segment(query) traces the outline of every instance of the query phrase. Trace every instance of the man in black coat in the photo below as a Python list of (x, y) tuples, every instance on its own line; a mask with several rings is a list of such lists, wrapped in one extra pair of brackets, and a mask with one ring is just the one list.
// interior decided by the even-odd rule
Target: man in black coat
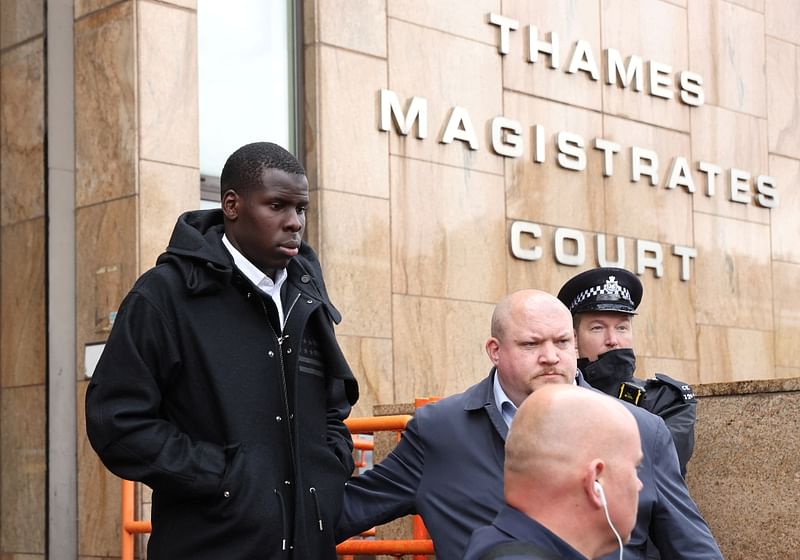
[(308, 184), (303, 168), (289, 152), (272, 143), (245, 145), (230, 156), (221, 174), (221, 210), (187, 212), (179, 218), (166, 252), (159, 257), (156, 267), (141, 276), (123, 302), (86, 395), (86, 424), (90, 442), (106, 466), (118, 476), (143, 482), (153, 489), (152, 526), (147, 555), (151, 560), (208, 559), (335, 559), (334, 528), (341, 506), (344, 483), (352, 471), (352, 441), (343, 422), (358, 397), (357, 384), (336, 340), (332, 324), (341, 318), (329, 300), (315, 253), (301, 241), (308, 202)]
[(685, 476), (687, 464), (693, 452), (695, 440), (696, 400), (690, 385), (657, 372), (653, 378), (644, 380), (633, 377), (636, 367), (632, 321), (642, 297), (643, 289), (638, 277), (625, 269), (605, 267), (588, 270), (573, 277), (559, 291), (558, 297), (572, 312), (579, 356), (578, 365), (585, 378), (594, 388), (637, 405), (662, 418), (671, 432), (680, 463), (681, 473)]

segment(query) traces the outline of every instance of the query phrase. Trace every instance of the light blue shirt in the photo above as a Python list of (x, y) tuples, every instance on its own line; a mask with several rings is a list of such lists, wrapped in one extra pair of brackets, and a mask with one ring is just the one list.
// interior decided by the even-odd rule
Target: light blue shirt
[(495, 372), (493, 382), (493, 391), (496, 404), (507, 426), (510, 428), (513, 418), (517, 411), (517, 407), (509, 398), (503, 389), (499, 381), (499, 376), (496, 370)]

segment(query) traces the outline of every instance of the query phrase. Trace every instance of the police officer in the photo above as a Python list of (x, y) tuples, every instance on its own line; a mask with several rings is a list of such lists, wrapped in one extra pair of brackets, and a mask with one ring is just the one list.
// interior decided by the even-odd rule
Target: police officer
[(635, 377), (635, 355), (633, 349), (632, 319), (641, 300), (643, 289), (638, 277), (625, 269), (606, 267), (586, 271), (573, 277), (559, 290), (558, 297), (572, 313), (579, 355), (578, 366), (586, 379), (593, 387), (621, 399), (630, 401), (663, 418), (673, 437), (680, 463), (681, 473), (685, 476), (687, 464), (692, 454), (695, 440), (696, 401), (689, 385), (658, 372), (653, 379), (642, 380)]

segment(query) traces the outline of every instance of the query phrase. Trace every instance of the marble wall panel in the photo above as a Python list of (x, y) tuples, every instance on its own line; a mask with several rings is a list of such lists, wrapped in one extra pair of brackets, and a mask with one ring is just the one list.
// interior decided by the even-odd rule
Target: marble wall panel
[(769, 379), (775, 377), (775, 368), (773, 335), (771, 331), (706, 325), (700, 324), (698, 328), (698, 359), (699, 381), (705, 383), (728, 381), (741, 381), (757, 379)]
[(765, 11), (765, 0), (726, 0), (732, 3), (757, 12), (764, 13)]
[(393, 157), (391, 163), (392, 188), (391, 211), (393, 292), (479, 301), (495, 302), (505, 294), (505, 217), (503, 181), (501, 177), (404, 158)]
[(798, 44), (800, 44), (800, 13), (800, 4), (794, 0), (765, 0), (765, 9), (766, 33), (771, 36)]
[(796, 434), (800, 426), (800, 399), (797, 392), (730, 395), (699, 398), (696, 432), (697, 444), (688, 469), (687, 480), (691, 492), (705, 518), (709, 523), (726, 560), (765, 560), (791, 558), (800, 545), (797, 505), (798, 501), (797, 480), (800, 464)]
[(4, 52), (0, 57), (0, 221), (3, 225), (44, 215), (44, 86), (45, 78), (43, 40), (38, 39)]
[(395, 379), (403, 381), (396, 383), (395, 402), (412, 402), (416, 396), (445, 396), (462, 391), (488, 374), (491, 364), (484, 350), (484, 344), (489, 335), (493, 304), (413, 296), (395, 295), (393, 300), (394, 364)]
[(488, 13), (501, 14), (501, 0), (473, 0), (469, 2), (464, 2), (457, 0), (440, 0), (433, 2), (426, 0), (387, 0), (387, 12), (390, 17), (460, 36), (469, 39), (496, 45), (499, 39), (498, 27), (488, 24)]
[[(690, 70), (688, 52), (688, 34), (685, 9), (657, 0), (605, 0), (602, 4), (602, 35), (603, 49), (615, 49), (625, 60), (633, 54), (643, 59), (643, 91), (637, 91), (631, 86), (612, 85), (604, 87), (603, 110), (607, 113), (683, 131), (689, 131), (689, 106), (680, 101), (679, 72)], [(668, 89), (672, 97), (668, 99), (652, 95), (648, 76), (649, 60), (668, 65), (671, 69)], [(605, 84), (608, 76), (607, 66), (604, 61), (602, 76)]]
[[(637, 355), (682, 360), (695, 360), (697, 356), (696, 349), (697, 327), (695, 323), (697, 296), (693, 279), (696, 272), (696, 261), (707, 257), (702, 251), (695, 261), (689, 265), (690, 280), (681, 280), (682, 260), (672, 254), (671, 245), (664, 245), (663, 277), (657, 278), (652, 269), (648, 269), (640, 277), (644, 288), (642, 301), (638, 309), (638, 314), (634, 321), (635, 345)], [(637, 270), (632, 262), (628, 264), (629, 270)]]
[(77, 383), (77, 413), (78, 439), (77, 443), (78, 453), (77, 461), (78, 467), (78, 551), (80, 555), (95, 557), (118, 557), (120, 550), (119, 537), (121, 498), (121, 480), (105, 468), (92, 448), (85, 434), (85, 397), (88, 381), (82, 381)]
[(46, 452), (46, 411), (45, 388), (42, 384), (28, 387), (4, 388), (0, 393), (0, 447), (3, 451), (0, 457), (0, 516), (3, 520), (0, 529), (0, 550), (43, 554), (45, 545)]
[[(768, 102), (767, 111), (768, 118), (769, 148), (770, 152), (800, 158), (800, 91), (800, 46), (795, 45), (768, 37), (766, 45), (767, 59), (767, 82), (769, 86), (767, 97)], [(798, 21), (800, 25), (800, 15)]]
[(3, 0), (0, 4), (0, 49), (6, 48), (41, 34), (44, 32), (44, 9), (43, 0)]
[[(772, 309), (764, 303), (771, 301), (773, 296), (770, 278), (769, 240), (769, 228), (757, 224), (696, 213), (694, 223), (696, 244), (699, 256), (695, 263), (697, 323), (769, 331), (773, 328)], [(705, 367), (701, 364), (701, 376)]]
[(197, 33), (196, 13), (162, 4), (143, 2), (138, 5), (137, 30), (139, 103), (140, 107), (139, 118), (140, 158), (192, 167), (199, 167), (198, 116)]
[[(504, 96), (505, 116), (520, 123), (523, 131), (522, 140), (524, 148), (522, 157), (505, 159), (506, 195), (506, 210), (508, 218), (515, 218), (552, 225), (566, 226), (598, 231), (604, 229), (604, 192), (602, 175), (603, 153), (591, 148), (594, 138), (602, 137), (602, 116), (595, 112), (512, 92), (506, 92)], [(566, 169), (557, 163), (559, 154), (556, 138), (561, 131), (579, 135), (585, 143), (585, 168), (582, 172)], [(544, 128), (545, 144), (545, 162), (537, 163), (533, 160), (536, 147), (534, 125), (540, 125)]]
[(321, 244), (318, 248), (328, 291), (335, 306), (341, 311), (343, 318), (337, 329), (337, 333), (345, 335), (391, 338), (391, 256), (388, 224), (390, 212), (387, 200), (330, 191), (321, 191), (320, 210), (322, 217), (320, 224)]
[[(416, 137), (417, 126), (406, 136), (399, 134), (393, 122), (389, 133), (391, 154), (495, 173), (502, 173), (502, 158), (491, 152), (489, 121), (502, 113), (502, 100), (501, 63), (495, 47), (390, 18), (388, 30), (388, 87), (398, 96), (401, 106), (406, 109), (411, 98), (417, 96), (427, 100), (427, 119), (428, 137), (423, 140)], [(440, 143), (455, 106), (465, 110), (474, 132), (477, 149), (473, 151), (466, 142), (459, 139), (447, 144)], [(373, 127), (378, 125), (380, 108), (377, 104)]]
[(762, 14), (722, 0), (711, 0), (702, 2), (690, 2), (688, 8), (689, 36), (689, 62), (691, 70), (703, 76), (706, 104), (715, 105), (761, 117), (766, 117), (765, 51), (764, 18)]
[(392, 361), (393, 357), (391, 339), (346, 336), (338, 335), (337, 339), (359, 384), (359, 399), (351, 413), (351, 417), (373, 416), (373, 406), (380, 404), (388, 404), (396, 402), (394, 395), (395, 380), (393, 373)]
[(685, 8), (687, 7), (688, 0), (665, 0), (665, 1), (675, 5), (678, 6)]
[[(640, 239), (692, 246), (692, 203), (697, 194), (691, 194), (682, 185), (669, 190), (666, 186), (674, 159), (678, 157), (689, 159), (691, 155), (689, 135), (611, 116), (604, 116), (604, 139), (614, 142), (621, 146), (620, 152), (614, 156), (614, 166), (613, 175), (605, 179), (605, 215), (606, 231)], [(657, 157), (657, 185), (651, 185), (649, 176), (644, 175), (636, 182), (632, 181), (632, 150), (633, 146), (654, 152)]]
[(379, 115), (378, 92), (386, 86), (386, 64), (383, 60), (339, 49), (324, 47), (319, 48), (317, 99), (319, 115), (317, 143), (313, 147), (313, 152), (307, 155), (310, 159), (316, 157), (319, 166), (317, 187), (378, 197), (389, 198), (388, 158), (388, 135), (378, 129)]
[[(769, 223), (769, 211), (756, 204), (756, 177), (768, 174), (768, 157), (767, 120), (713, 106), (707, 105), (692, 111), (692, 148), (691, 159), (697, 190), (694, 196), (694, 211), (713, 213), (717, 215), (762, 223)], [(748, 203), (735, 202), (731, 200), (730, 183), (730, 168), (738, 169), (750, 173)], [(708, 196), (706, 174), (699, 171), (696, 166), (702, 161), (721, 167), (722, 172), (716, 176), (713, 196)]]
[(200, 204), (199, 195), (200, 178), (198, 169), (141, 160), (139, 166), (139, 189), (140, 193), (138, 201), (139, 219), (140, 274), (153, 266), (157, 257), (166, 249), (174, 226), (180, 214), (186, 211), (198, 208)]
[(385, 0), (366, 0), (358, 2), (352, 2), (348, 0), (319, 0), (317, 8), (317, 16), (319, 41), (328, 45), (336, 46), (380, 57), (386, 57), (386, 44), (387, 10)]
[(114, 4), (118, 4), (126, 2), (133, 3), (128, 0), (74, 0), (74, 14), (76, 19), (86, 16), (86, 15), (109, 7)]
[(134, 20), (133, 3), (125, 2), (86, 17), (75, 23), (75, 127), (76, 205), (80, 207), (131, 194), (136, 191), (136, 167), (137, 151)]
[(797, 297), (797, 290), (800, 285), (800, 264), (784, 263), (773, 261), (772, 266), (772, 276), (774, 299), (773, 303), (775, 327), (775, 361), (777, 366), (796, 368), (800, 367), (800, 314), (800, 302)]
[(800, 367), (780, 367), (776, 366), (775, 371), (776, 372), (775, 377), (779, 379), (793, 379), (800, 378)]
[[(596, 110), (602, 110), (602, 82), (591, 78), (587, 72), (582, 71), (572, 74), (566, 72), (574, 54), (576, 41), (588, 41), (597, 69), (601, 69), (602, 52), (599, 2), (593, 0), (533, 2), (522, 0), (503, 1), (503, 15), (519, 21), (519, 29), (510, 33), (509, 52), (503, 59), (503, 84), (505, 88), (531, 94), (549, 99)], [(538, 53), (536, 63), (529, 62), (529, 37), (528, 26), (536, 26), (538, 41), (542, 43), (549, 42), (547, 33), (556, 32), (559, 42), (557, 68), (551, 68), (552, 59), (548, 54)]]
[(772, 258), (779, 260), (800, 264), (800, 221), (798, 217), (800, 213), (800, 160), (791, 159), (770, 155), (769, 160), (770, 175), (777, 179), (779, 202), (777, 208), (771, 210), (771, 224)]
[(78, 366), (79, 378), (83, 377), (84, 367), (82, 350), (85, 344), (105, 341), (110, 331), (113, 315), (138, 276), (137, 200), (134, 196), (81, 209), (76, 212), (76, 315), (77, 328)]
[(40, 384), (44, 383), (46, 373), (45, 276), (45, 219), (41, 218), (2, 228), (2, 253), (0, 285), (0, 345), (2, 349), (0, 365), (0, 383), (5, 387)]
[(642, 356), (637, 351), (637, 365), (636, 376), (640, 378), (645, 379), (654, 377), (656, 373), (663, 373), (677, 380), (683, 381), (690, 384), (697, 384), (700, 380), (698, 374), (698, 366), (696, 360), (687, 360)]

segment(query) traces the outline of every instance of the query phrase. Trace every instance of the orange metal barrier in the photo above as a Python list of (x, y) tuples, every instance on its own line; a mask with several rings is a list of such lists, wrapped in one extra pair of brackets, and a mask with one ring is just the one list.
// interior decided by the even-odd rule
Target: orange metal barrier
[[(396, 556), (415, 555), (414, 560), (422, 559), (434, 554), (433, 545), (419, 515), (415, 515), (412, 522), (414, 538), (409, 540), (368, 540), (358, 537), (349, 539), (337, 546), (337, 553), (343, 556), (343, 560), (347, 560), (356, 554), (383, 554)], [(148, 533), (152, 530), (151, 522), (146, 520), (135, 520), (134, 511), (134, 482), (122, 479), (121, 544), (121, 560), (133, 560), (135, 534)], [(393, 415), (386, 416), (346, 419), (345, 423), (352, 434), (373, 434), (380, 431), (396, 431), (399, 438), (411, 415)], [(354, 448), (361, 450), (372, 450), (372, 442), (361, 438), (354, 438)], [(360, 536), (371, 536), (375, 534), (373, 529)], [(421, 406), (418, 398), (417, 407)]]

